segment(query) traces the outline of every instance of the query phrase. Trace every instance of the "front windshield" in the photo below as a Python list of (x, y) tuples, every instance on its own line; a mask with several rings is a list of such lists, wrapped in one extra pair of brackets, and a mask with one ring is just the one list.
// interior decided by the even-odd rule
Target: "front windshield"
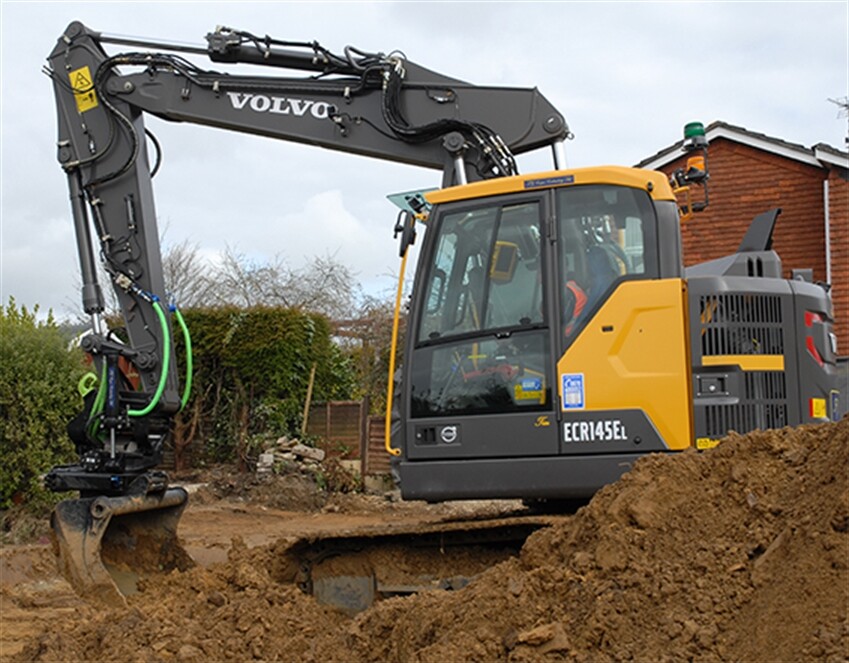
[(477, 331), (539, 324), (543, 321), (539, 207), (537, 202), (503, 206), (495, 205), (447, 215), (442, 221), (437, 247), (430, 270), (425, 307), (419, 327), (418, 341), (432, 341), (450, 336)]
[(437, 227), (436, 248), (429, 269), (411, 379), (411, 414), (416, 417), (520, 411), (533, 412), (546, 409), (551, 402), (551, 385), (548, 366), (548, 330), (544, 327), (540, 205), (538, 200), (519, 203), (485, 205), (446, 214)]

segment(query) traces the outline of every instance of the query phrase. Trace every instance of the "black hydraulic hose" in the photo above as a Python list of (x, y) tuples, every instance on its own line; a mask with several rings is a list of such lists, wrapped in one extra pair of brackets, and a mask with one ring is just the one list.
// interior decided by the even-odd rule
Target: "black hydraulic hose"
[(481, 153), (481, 157), (495, 169), (497, 174), (511, 175), (518, 172), (514, 158), (498, 135), (486, 126), (468, 121), (452, 119), (442, 119), (423, 125), (412, 127), (400, 111), (400, 95), (404, 79), (397, 67), (386, 72), (383, 111), (384, 120), (396, 136), (409, 143), (421, 143), (440, 138), (453, 131), (457, 131), (476, 145)]
[(145, 134), (150, 139), (154, 146), (156, 153), (156, 159), (153, 167), (150, 173), (151, 178), (155, 177), (158, 172), (162, 162), (162, 148), (157, 138), (149, 129), (145, 128)]

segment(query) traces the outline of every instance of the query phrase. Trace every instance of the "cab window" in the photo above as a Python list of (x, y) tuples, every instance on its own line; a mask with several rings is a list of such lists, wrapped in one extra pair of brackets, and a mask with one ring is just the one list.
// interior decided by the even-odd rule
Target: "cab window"
[(558, 225), (558, 253), (561, 295), (561, 316), (564, 326), (564, 334), (568, 337), (574, 336), (581, 325), (601, 304), (620, 280), (646, 273), (648, 263), (654, 259), (648, 229), (654, 226), (654, 211), (647, 193), (640, 190), (611, 185), (592, 185), (560, 189), (556, 193)]

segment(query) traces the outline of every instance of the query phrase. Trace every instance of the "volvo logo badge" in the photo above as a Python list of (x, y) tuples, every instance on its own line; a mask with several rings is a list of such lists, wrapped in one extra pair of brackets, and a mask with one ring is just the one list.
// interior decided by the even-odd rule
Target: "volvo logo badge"
[(457, 439), (458, 433), (457, 426), (446, 426), (441, 429), (440, 433), (441, 441), (447, 444), (453, 443)]

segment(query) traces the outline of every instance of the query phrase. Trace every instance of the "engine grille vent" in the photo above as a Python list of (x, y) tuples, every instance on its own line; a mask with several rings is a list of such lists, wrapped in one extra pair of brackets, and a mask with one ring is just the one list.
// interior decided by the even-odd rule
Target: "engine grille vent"
[(705, 412), (706, 434), (711, 437), (721, 437), (731, 430), (746, 432), (756, 429), (765, 429), (780, 428), (788, 425), (788, 416), (786, 400), (786, 382), (784, 372), (773, 371), (753, 372), (744, 373), (744, 395), (740, 403), (732, 405), (706, 405)]
[(784, 335), (782, 327), (782, 314), (780, 297), (773, 295), (743, 294), (714, 294), (699, 296), (701, 328), (701, 356), (732, 355), (775, 355), (784, 353)]

